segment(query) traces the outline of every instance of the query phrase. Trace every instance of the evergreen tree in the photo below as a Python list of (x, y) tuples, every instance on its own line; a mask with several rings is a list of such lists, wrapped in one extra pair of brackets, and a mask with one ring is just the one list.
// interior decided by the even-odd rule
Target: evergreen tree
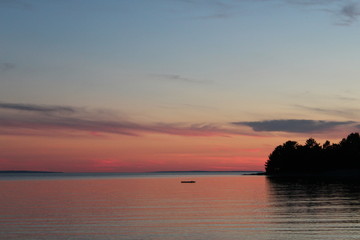
[(337, 144), (331, 144), (328, 140), (321, 146), (314, 138), (309, 138), (305, 143), (305, 145), (301, 145), (294, 141), (288, 141), (283, 144), (276, 147), (269, 157), (265, 164), (265, 169), (267, 174), (298, 173), (312, 173), (331, 170), (358, 169), (360, 170), (360, 137), (359, 133), (351, 133)]

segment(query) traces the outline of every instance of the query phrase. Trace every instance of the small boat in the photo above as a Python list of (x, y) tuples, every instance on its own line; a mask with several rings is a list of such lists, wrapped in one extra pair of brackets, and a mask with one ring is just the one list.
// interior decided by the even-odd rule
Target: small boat
[(197, 182), (192, 180), (190, 181), (181, 181), (181, 183), (195, 183)]

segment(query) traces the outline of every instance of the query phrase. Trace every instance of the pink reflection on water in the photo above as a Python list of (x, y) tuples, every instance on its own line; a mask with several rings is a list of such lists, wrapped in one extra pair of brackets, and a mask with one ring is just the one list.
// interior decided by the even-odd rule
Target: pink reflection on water
[[(110, 178), (106, 179), (68, 179), (0, 181), (0, 215), (2, 236), (9, 238), (16, 236), (22, 239), (43, 235), (52, 240), (51, 236), (69, 237), (80, 236), (89, 239), (102, 239), (101, 236), (121, 237), (125, 239), (144, 238), (151, 236), (164, 239), (174, 239), (189, 234), (193, 236), (215, 237), (219, 234), (232, 236), (242, 230), (250, 236), (255, 233), (254, 228), (264, 220), (267, 204), (267, 185), (264, 177), (252, 176), (179, 176), (175, 177)], [(195, 184), (181, 184), (181, 180), (196, 180)]]

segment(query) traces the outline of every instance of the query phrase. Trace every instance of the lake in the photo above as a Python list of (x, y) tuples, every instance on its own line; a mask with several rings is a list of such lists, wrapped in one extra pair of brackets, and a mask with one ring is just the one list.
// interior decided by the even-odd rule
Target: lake
[[(215, 173), (159, 174), (30, 174), (15, 175), (3, 174), (0, 177), (0, 239), (36, 240), (115, 239), (217, 239), (287, 240), (306, 239), (358, 239), (360, 235), (360, 182), (356, 180), (326, 179), (307, 179), (303, 180), (271, 178), (264, 176), (251, 176), (240, 173)], [(180, 183), (185, 180), (193, 180), (197, 183)]]

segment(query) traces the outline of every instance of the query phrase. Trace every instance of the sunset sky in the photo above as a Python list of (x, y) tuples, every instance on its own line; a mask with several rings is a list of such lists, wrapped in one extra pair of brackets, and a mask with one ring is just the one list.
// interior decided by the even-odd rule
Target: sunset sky
[(311, 136), (322, 143), (327, 139), (336, 143), (351, 132), (360, 131), (360, 22), (360, 1), (334, 0), (150, 0), (0, 0), (0, 170), (32, 170), (78, 172), (129, 172), (199, 170), (262, 170), (270, 152), (278, 145), (289, 139), (302, 143)]

